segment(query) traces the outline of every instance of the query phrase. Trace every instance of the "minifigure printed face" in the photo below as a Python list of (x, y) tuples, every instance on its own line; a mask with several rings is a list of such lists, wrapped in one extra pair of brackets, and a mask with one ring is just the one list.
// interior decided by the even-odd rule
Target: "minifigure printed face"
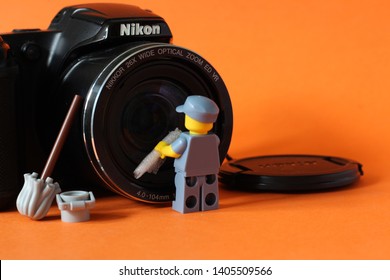
[(195, 120), (187, 115), (185, 115), (185, 126), (189, 131), (192, 134), (207, 134), (213, 127), (213, 123), (203, 123)]

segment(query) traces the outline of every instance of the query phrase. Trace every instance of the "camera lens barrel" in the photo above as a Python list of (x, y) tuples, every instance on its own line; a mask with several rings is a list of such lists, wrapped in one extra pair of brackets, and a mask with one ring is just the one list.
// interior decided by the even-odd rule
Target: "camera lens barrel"
[[(184, 117), (176, 113), (175, 108), (183, 103), (188, 95), (204, 95), (214, 100), (220, 108), (220, 113), (213, 130), (221, 140), (219, 148), (221, 161), (225, 157), (230, 143), (233, 121), (231, 102), (226, 87), (217, 71), (201, 56), (185, 48), (163, 43), (138, 43), (117, 50), (116, 54), (110, 57), (106, 54), (93, 54), (81, 60), (70, 69), (66, 75), (65, 88), (70, 88), (69, 83), (76, 85), (83, 84), (85, 99), (82, 120), (83, 149), (86, 153), (94, 173), (106, 187), (126, 197), (149, 202), (165, 202), (173, 200), (175, 191), (173, 161), (169, 159), (160, 169), (158, 175), (146, 174), (138, 180), (133, 177), (133, 171), (142, 160), (167, 133), (178, 127), (184, 131)], [(89, 78), (79, 79), (89, 73)]]

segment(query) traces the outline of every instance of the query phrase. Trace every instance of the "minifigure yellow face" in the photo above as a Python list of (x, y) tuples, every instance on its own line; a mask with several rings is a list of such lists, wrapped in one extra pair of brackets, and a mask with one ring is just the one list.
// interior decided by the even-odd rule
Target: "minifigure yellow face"
[(185, 127), (189, 130), (190, 134), (207, 134), (213, 127), (213, 123), (203, 123), (195, 120), (187, 115), (185, 115)]

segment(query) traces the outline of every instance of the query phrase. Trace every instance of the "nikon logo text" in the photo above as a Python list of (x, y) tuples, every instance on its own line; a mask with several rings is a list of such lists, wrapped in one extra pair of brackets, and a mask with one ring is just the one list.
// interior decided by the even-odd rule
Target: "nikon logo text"
[(142, 25), (139, 23), (131, 23), (126, 24), (121, 24), (120, 27), (120, 36), (133, 36), (152, 35), (157, 35), (161, 33), (161, 29), (160, 25)]

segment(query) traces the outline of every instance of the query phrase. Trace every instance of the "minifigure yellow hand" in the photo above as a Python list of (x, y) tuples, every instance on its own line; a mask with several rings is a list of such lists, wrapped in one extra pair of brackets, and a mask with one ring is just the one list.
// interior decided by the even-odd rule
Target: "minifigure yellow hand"
[(160, 153), (161, 156), (160, 156), (163, 160), (165, 157), (165, 155), (162, 150), (163, 150), (163, 148), (169, 145), (169, 144), (163, 141), (161, 141), (155, 146), (154, 150), (155, 150)]

